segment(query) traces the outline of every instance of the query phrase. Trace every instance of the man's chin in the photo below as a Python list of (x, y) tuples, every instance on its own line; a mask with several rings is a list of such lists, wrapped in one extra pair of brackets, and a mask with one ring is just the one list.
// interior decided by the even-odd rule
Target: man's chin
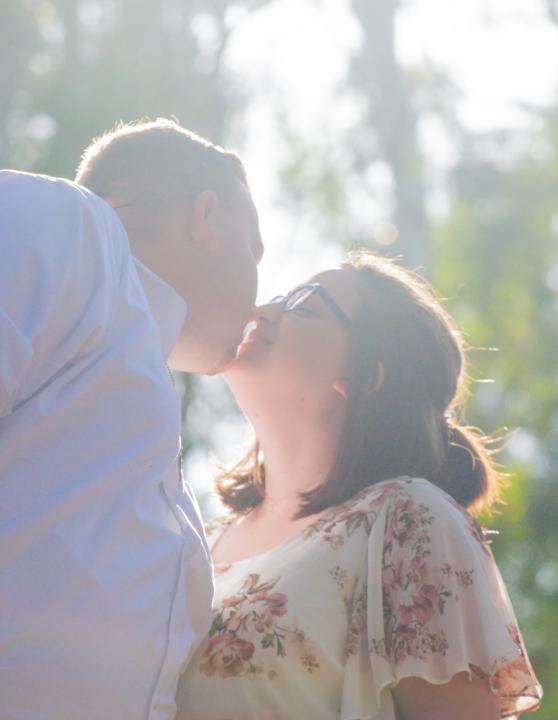
[(237, 352), (238, 348), (235, 346), (229, 348), (224, 352), (219, 360), (211, 371), (205, 374), (211, 375), (222, 374), (227, 372), (235, 363), (237, 359)]
[(223, 373), (233, 366), (237, 359), (238, 343), (231, 343), (221, 354), (207, 352), (208, 348), (203, 352), (187, 355), (176, 353), (170, 355), (168, 362), (170, 368), (184, 372), (211, 376)]

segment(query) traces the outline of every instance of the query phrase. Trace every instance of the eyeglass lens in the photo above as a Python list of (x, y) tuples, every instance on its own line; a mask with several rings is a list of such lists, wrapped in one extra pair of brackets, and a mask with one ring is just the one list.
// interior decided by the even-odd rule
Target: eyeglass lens
[(292, 310), (301, 305), (315, 292), (315, 287), (311, 286), (307, 286), (295, 290), (290, 294), (289, 294), (285, 300), (284, 310), (287, 311)]

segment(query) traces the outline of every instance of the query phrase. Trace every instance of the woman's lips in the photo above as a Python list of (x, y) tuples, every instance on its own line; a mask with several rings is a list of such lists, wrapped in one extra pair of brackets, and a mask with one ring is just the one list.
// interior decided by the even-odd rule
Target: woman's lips
[(242, 337), (242, 341), (244, 341), (252, 331), (256, 330), (258, 326), (258, 324), (256, 320), (250, 320), (246, 325), (243, 330)]
[(260, 342), (267, 344), (272, 344), (272, 341), (255, 321), (251, 321), (246, 327), (244, 332), (242, 341), (238, 348), (237, 357), (241, 354), (246, 347), (255, 343)]
[(249, 332), (244, 339), (242, 344), (254, 342), (260, 340), (265, 342), (269, 342), (263, 334), (258, 328), (255, 328)]

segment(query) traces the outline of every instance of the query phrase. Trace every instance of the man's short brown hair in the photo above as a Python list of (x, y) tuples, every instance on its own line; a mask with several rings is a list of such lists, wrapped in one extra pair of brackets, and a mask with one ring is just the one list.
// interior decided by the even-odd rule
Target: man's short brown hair
[(85, 149), (76, 172), (76, 181), (105, 199), (116, 199), (120, 202), (145, 204), (173, 202), (188, 193), (209, 189), (224, 195), (233, 188), (236, 180), (247, 186), (245, 170), (240, 160), (235, 154), (220, 147), (184, 128), (172, 119), (159, 118), (153, 121), (143, 120), (118, 126), (96, 138)]

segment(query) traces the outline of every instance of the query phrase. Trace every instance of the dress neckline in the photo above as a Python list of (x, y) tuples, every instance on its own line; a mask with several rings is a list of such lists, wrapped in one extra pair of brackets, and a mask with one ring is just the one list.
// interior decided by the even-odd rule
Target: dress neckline
[[(313, 521), (291, 536), (269, 548), (265, 550), (241, 559), (228, 562), (216, 561), (212, 559), (215, 568), (230, 568), (247, 562), (251, 562), (277, 551), (282, 550), (296, 541), (303, 538), (304, 534), (326, 516), (330, 510), (334, 509), (339, 506), (334, 506), (334, 508), (328, 508)], [(227, 522), (210, 547), (210, 556), (213, 551), (231, 525), (238, 524), (245, 518), (241, 518), (240, 520)]]
[[(411, 478), (408, 476), (397, 476), (399, 477), (387, 479), (363, 488), (345, 501), (325, 509), (322, 513), (318, 515), (314, 521), (305, 526), (295, 534), (268, 549), (252, 555), (236, 560), (229, 562), (218, 562), (212, 559), (213, 564), (215, 568), (220, 569), (234, 567), (247, 562), (251, 562), (273, 553), (293, 544), (299, 539), (303, 539), (306, 534), (331, 516), (335, 516), (339, 512), (341, 508), (346, 508), (351, 506), (367, 493), (375, 490), (385, 484), (405, 480), (423, 480), (431, 485), (430, 481), (423, 478)], [(214, 549), (221, 540), (228, 529), (231, 525), (240, 523), (246, 516), (239, 519), (232, 516), (225, 520), (223, 528), (209, 548), (211, 556)]]

